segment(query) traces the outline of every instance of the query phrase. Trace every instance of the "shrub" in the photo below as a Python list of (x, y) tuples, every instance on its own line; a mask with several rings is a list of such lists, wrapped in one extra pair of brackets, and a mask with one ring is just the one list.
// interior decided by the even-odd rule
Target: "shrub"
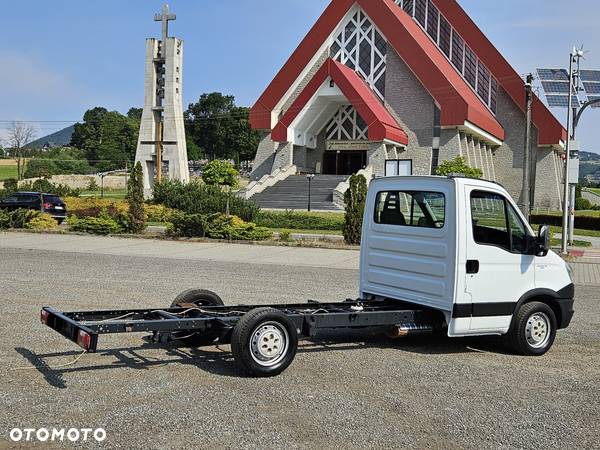
[(17, 180), (13, 178), (9, 178), (9, 179), (4, 180), (3, 185), (4, 183), (4, 189), (9, 192), (12, 193), (17, 191), (18, 189), (18, 182)]
[(215, 239), (246, 240), (265, 240), (272, 237), (272, 232), (268, 228), (260, 227), (253, 223), (247, 222), (236, 216), (227, 216), (223, 214), (204, 215), (198, 214), (189, 214), (181, 213), (175, 215), (171, 229), (174, 234), (187, 237), (207, 237)]
[(15, 229), (26, 228), (29, 223), (33, 220), (40, 216), (41, 213), (39, 211), (26, 209), (18, 209), (13, 211), (8, 211), (0, 210), (0, 229), (15, 228)]
[(366, 178), (362, 175), (353, 175), (349, 181), (350, 185), (344, 196), (344, 200), (346, 207), (345, 220), (343, 228), (343, 233), (346, 243), (353, 245), (360, 244), (364, 211), (367, 193), (367, 185)]
[(144, 209), (144, 190), (143, 181), (142, 166), (140, 162), (137, 162), (131, 174), (130, 181), (128, 184), (128, 188), (127, 199), (129, 203), (128, 213), (129, 231), (132, 233), (141, 233), (145, 228), (146, 219)]
[(588, 200), (587, 199), (582, 197), (578, 197), (577, 199), (576, 197), (575, 208), (577, 210), (589, 210), (594, 209), (594, 205)]
[(461, 174), (467, 177), (472, 178), (480, 178), (483, 176), (483, 172), (477, 168), (470, 167), (462, 156), (457, 156), (455, 159), (443, 161), (438, 167), (436, 171), (437, 175), (443, 176), (447, 176), (451, 174)]
[(290, 230), (281, 230), (279, 233), (279, 240), (285, 242), (290, 242), (292, 239), (292, 234)]
[(172, 227), (169, 227), (168, 232), (179, 236), (190, 237), (206, 237), (207, 216), (199, 214), (190, 214), (180, 213), (173, 216), (171, 222)]
[(282, 212), (260, 211), (255, 222), (259, 225), (270, 228), (275, 228), (313, 230), (330, 230), (337, 231), (342, 230), (344, 223), (344, 217), (342, 214), (328, 213), (313, 213), (288, 211)]
[(203, 167), (202, 180), (208, 185), (236, 187), (238, 184), (238, 172), (230, 162), (219, 160), (213, 160)]
[(97, 183), (95, 178), (92, 178), (89, 182), (87, 188), (88, 191), (98, 191), (100, 190), (100, 186)]
[(118, 222), (106, 215), (102, 215), (101, 217), (89, 217), (79, 218), (75, 216), (70, 216), (67, 221), (71, 231), (82, 232), (101, 235), (116, 234), (124, 231), (123, 227)]
[(167, 207), (163, 205), (147, 204), (143, 206), (145, 211), (147, 221), (152, 222), (164, 223), (168, 223), (172, 222), (174, 217), (178, 211)]
[[(156, 184), (154, 190), (154, 202), (190, 214), (204, 214), (206, 215), (226, 212), (229, 194), (221, 191), (219, 187), (205, 185), (197, 181), (193, 181), (189, 183), (183, 183), (179, 181), (166, 179), (161, 182)], [(255, 219), (259, 211), (259, 209), (253, 201), (245, 200), (233, 194), (229, 200), (230, 210), (231, 214), (241, 217), (243, 220), (251, 222)]]
[[(67, 197), (63, 199), (69, 213), (77, 215), (82, 215), (82, 211), (98, 210), (98, 214), (103, 209), (107, 209), (110, 211), (108, 212), (115, 211), (122, 214), (127, 214), (129, 206), (126, 200), (105, 199), (97, 198), (87, 198)], [(85, 216), (92, 215), (90, 214), (85, 214)]]
[(26, 229), (39, 230), (43, 230), (52, 229), (57, 227), (58, 223), (51, 215), (44, 213), (30, 220), (26, 225)]

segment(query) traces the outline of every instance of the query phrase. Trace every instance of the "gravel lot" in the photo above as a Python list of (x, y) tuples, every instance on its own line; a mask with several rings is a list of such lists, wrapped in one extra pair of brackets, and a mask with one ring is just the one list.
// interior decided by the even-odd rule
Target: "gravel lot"
[(321, 448), (398, 447), (469, 448), (495, 447), (543, 448), (547, 447), (600, 448), (600, 306), (595, 287), (579, 287), (575, 317), (570, 329), (561, 331), (551, 352), (543, 358), (516, 357), (498, 349), (498, 339), (453, 340), (438, 338), (420, 338), (392, 342), (358, 335), (344, 343), (329, 343), (326, 336), (319, 342), (303, 342), (293, 365), (278, 378), (252, 380), (239, 373), (226, 347), (191, 350), (149, 345), (138, 335), (101, 337), (99, 354), (86, 354), (74, 365), (52, 370), (13, 370), (43, 364), (51, 367), (66, 363), (80, 354), (76, 346), (38, 323), (40, 305), (49, 305), (66, 310), (99, 309), (164, 306), (179, 292), (190, 287), (205, 287), (219, 292), (228, 304), (245, 303), (296, 302), (310, 298), (334, 301), (357, 295), (357, 271), (306, 267), (286, 268), (272, 265), (240, 264), (135, 257), (76, 254), (33, 250), (0, 249), (0, 350), (2, 365), (0, 391), (0, 448), (8, 445), (9, 432), (13, 427), (105, 428), (108, 436), (104, 444), (113, 448), (224, 448)]

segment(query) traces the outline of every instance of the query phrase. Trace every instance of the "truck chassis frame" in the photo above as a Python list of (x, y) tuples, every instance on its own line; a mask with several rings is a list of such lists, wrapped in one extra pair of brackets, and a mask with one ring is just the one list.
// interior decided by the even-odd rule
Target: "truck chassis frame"
[[(211, 333), (219, 338), (219, 343), (229, 343), (233, 329), (243, 316), (259, 306), (240, 305), (236, 306), (200, 306), (189, 304), (179, 308), (114, 310), (81, 312), (62, 312), (50, 307), (42, 307), (41, 318), (43, 323), (91, 353), (96, 352), (99, 334), (152, 332), (156, 335), (160, 333), (186, 332), (202, 334)], [(313, 337), (320, 331), (340, 329), (365, 328), (394, 328), (404, 330), (404, 334), (432, 330), (443, 323), (443, 316), (439, 312), (396, 301), (348, 301), (340, 303), (321, 303), (313, 301), (303, 304), (271, 305), (260, 306), (280, 311), (294, 323), (299, 336), (306, 337)]]

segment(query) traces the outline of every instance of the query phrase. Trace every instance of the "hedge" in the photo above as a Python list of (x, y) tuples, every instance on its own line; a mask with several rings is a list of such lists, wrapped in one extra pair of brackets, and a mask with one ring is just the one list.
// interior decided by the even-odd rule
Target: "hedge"
[(272, 237), (272, 232), (268, 228), (260, 227), (253, 223), (247, 222), (236, 216), (227, 216), (223, 214), (204, 215), (200, 214), (189, 214), (181, 213), (174, 216), (169, 232), (178, 236), (187, 237), (207, 237), (215, 239), (224, 239), (254, 241), (265, 240)]
[(44, 213), (32, 219), (24, 226), (28, 229), (40, 231), (43, 230), (55, 229), (58, 225), (58, 223), (50, 214)]
[(67, 221), (70, 231), (81, 232), (101, 235), (116, 234), (125, 231), (122, 225), (113, 219), (104, 215), (100, 217), (89, 217), (79, 218), (75, 216), (70, 216)]
[(13, 211), (8, 211), (0, 210), (0, 229), (5, 229), (12, 228), (17, 229), (26, 228), (29, 223), (33, 220), (39, 217), (42, 214), (36, 210), (22, 209), (18, 209)]
[(258, 215), (256, 221), (257, 225), (265, 227), (272, 228), (299, 230), (329, 230), (338, 231), (342, 230), (344, 223), (344, 214), (322, 214), (302, 212), (287, 211), (283, 212), (261, 211)]
[(208, 215), (218, 213), (225, 213), (229, 201), (229, 210), (230, 214), (240, 217), (244, 220), (250, 222), (254, 221), (260, 209), (253, 201), (243, 199), (232, 193), (223, 192), (218, 186), (208, 186), (196, 181), (192, 181), (188, 183), (184, 183), (174, 180), (167, 180), (157, 183), (154, 188), (154, 202), (173, 209), (176, 209), (188, 214), (203, 214)]
[[(575, 216), (575, 228), (585, 230), (600, 230), (600, 217), (584, 216)], [(532, 215), (530, 219), (530, 224), (548, 225), (562, 227), (562, 216), (556, 215), (552, 215), (538, 214), (536, 215)]]

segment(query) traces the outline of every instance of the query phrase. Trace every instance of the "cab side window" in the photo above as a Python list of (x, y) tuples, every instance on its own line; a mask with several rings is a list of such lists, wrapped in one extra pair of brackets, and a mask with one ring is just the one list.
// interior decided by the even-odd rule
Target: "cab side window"
[(504, 197), (498, 194), (487, 192), (475, 191), (471, 193), (471, 211), (474, 241), (478, 244), (496, 246), (511, 252), (518, 253), (526, 253), (528, 250), (528, 237), (526, 228), (517, 213)]

